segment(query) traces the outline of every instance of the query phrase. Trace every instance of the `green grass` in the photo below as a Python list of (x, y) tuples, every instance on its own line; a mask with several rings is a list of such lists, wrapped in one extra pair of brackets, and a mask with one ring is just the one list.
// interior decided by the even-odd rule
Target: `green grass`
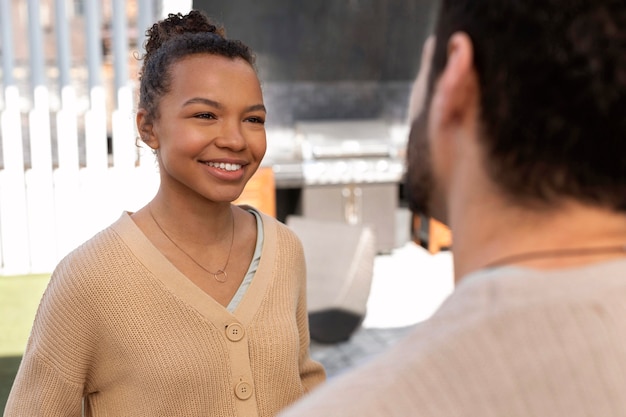
[(49, 275), (27, 275), (23, 276), (0, 276), (0, 410), (4, 410), (7, 398), (20, 362), (32, 325), (39, 302), (49, 280)]

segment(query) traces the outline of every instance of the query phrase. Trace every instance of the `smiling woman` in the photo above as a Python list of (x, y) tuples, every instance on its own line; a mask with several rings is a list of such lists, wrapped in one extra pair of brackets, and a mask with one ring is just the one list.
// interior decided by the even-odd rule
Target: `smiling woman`
[(135, 213), (123, 212), (120, 219), (68, 255), (57, 267), (42, 300), (28, 345), (7, 405), (5, 416), (81, 415), (81, 404), (85, 415), (124, 415), (133, 409), (133, 415), (222, 416), (272, 416), (324, 380), (324, 369), (310, 358), (304, 258), (301, 243), (290, 229), (254, 208), (233, 204), (258, 168), (266, 150), (265, 126), (266, 110), (251, 51), (239, 41), (230, 40), (200, 12), (193, 11), (186, 15), (172, 15), (149, 28), (140, 83), (140, 97), (136, 120), (140, 139), (155, 151), (160, 170), (160, 186), (153, 200)]
[(170, 91), (160, 99), (159, 109), (163, 109), (156, 115), (152, 114), (145, 108), (140, 108), (137, 115), (137, 123), (142, 140), (156, 152), (161, 169), (161, 194), (167, 201), (172, 193), (195, 194), (214, 203), (234, 201), (241, 193), (244, 186), (258, 168), (266, 150), (266, 142), (264, 124), (266, 114), (259, 82), (254, 70), (245, 59), (206, 54), (195, 54), (179, 61), (171, 68)]

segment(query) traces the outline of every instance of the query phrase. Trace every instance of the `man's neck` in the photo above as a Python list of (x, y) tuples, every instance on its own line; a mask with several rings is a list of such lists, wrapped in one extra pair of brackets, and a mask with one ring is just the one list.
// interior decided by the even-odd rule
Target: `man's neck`
[[(541, 269), (550, 269), (574, 267), (621, 257), (626, 259), (626, 253), (615, 249), (626, 245), (626, 214), (572, 202), (563, 203), (560, 207), (543, 210), (522, 209), (516, 206), (492, 201), (477, 208), (453, 211), (450, 218), (453, 235), (453, 247), (455, 270), (455, 278), (457, 282), (470, 273), (494, 264), (509, 264)], [(517, 259), (510, 257), (525, 254)]]

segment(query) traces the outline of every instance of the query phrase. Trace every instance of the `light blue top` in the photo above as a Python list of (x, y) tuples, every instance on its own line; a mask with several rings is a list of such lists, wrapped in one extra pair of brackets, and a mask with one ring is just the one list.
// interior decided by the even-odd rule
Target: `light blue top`
[(257, 237), (255, 249), (251, 263), (245, 276), (240, 286), (227, 307), (227, 310), (232, 313), (240, 303), (250, 285), (259, 265), (263, 243), (264, 236), (262, 220), (260, 215), (254, 208), (247, 208), (247, 210), (255, 216), (257, 225)]

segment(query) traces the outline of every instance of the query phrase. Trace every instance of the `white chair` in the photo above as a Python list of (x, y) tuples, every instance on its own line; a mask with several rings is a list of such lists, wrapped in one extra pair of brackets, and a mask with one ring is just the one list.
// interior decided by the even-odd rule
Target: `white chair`
[(334, 343), (348, 340), (355, 330), (361, 325), (366, 313), (366, 307), (371, 287), (376, 249), (375, 237), (371, 228), (365, 225), (352, 225), (340, 222), (312, 219), (300, 216), (289, 216), (286, 220), (287, 225), (297, 234), (303, 244), (307, 268), (307, 282), (309, 319), (311, 338), (319, 343)]

